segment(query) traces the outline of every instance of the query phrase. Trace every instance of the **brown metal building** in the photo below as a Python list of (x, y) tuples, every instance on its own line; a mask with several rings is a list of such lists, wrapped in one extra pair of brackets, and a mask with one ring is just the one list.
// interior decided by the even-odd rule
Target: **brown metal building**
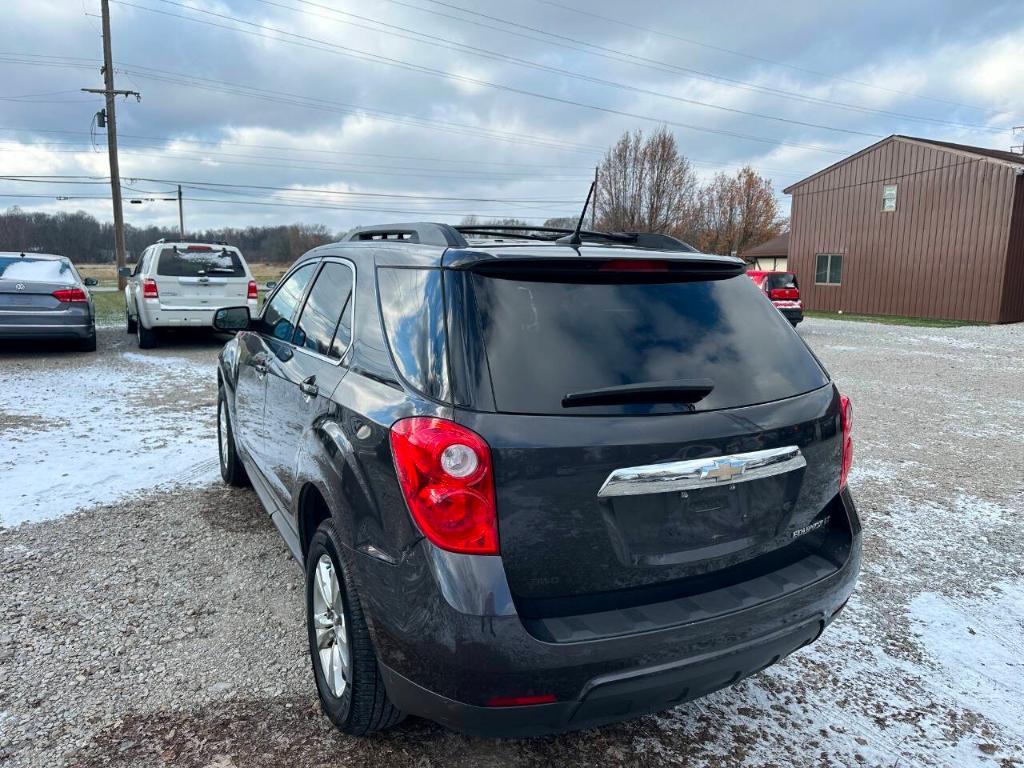
[(806, 309), (869, 314), (913, 316), (997, 323), (1024, 321), (1024, 156), (1008, 152), (904, 136), (893, 135), (783, 190), (792, 196), (788, 269), (797, 273)]

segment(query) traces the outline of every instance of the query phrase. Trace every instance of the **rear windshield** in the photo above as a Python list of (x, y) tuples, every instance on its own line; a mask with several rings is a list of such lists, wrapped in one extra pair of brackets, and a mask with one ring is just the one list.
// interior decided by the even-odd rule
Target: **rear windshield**
[(52, 260), (34, 259), (30, 257), (10, 257), (2, 256), (0, 260), (0, 279), (46, 282), (77, 282), (77, 278), (69, 262), (62, 260)]
[(793, 289), (798, 288), (796, 277), (793, 273), (775, 273), (767, 276), (769, 289)]
[(209, 250), (188, 250), (172, 248), (166, 248), (160, 253), (157, 269), (158, 275), (178, 277), (200, 277), (204, 276), (231, 277), (245, 277), (245, 271), (237, 251), (225, 249)]
[[(828, 377), (787, 322), (749, 278), (743, 275), (721, 280), (662, 283), (567, 283), (512, 279), (471, 273), (465, 279), (467, 337), (486, 361), (496, 410), (507, 413), (572, 415), (666, 413), (732, 408), (787, 398), (826, 385)], [(607, 404), (565, 408), (561, 401), (569, 394), (617, 386), (709, 378), (714, 389), (696, 404)]]

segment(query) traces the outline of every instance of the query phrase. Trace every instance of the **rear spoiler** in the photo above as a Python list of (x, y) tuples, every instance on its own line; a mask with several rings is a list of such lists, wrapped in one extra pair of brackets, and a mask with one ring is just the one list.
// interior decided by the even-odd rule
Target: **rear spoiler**
[(535, 256), (506, 256), (470, 251), (447, 251), (444, 266), (449, 269), (469, 271), (494, 277), (530, 280), (576, 282), (671, 282), (725, 279), (744, 274), (745, 263), (738, 258), (699, 254), (685, 255), (674, 253), (647, 253), (636, 255), (611, 255), (599, 257), (582, 256), (552, 256), (539, 254)]

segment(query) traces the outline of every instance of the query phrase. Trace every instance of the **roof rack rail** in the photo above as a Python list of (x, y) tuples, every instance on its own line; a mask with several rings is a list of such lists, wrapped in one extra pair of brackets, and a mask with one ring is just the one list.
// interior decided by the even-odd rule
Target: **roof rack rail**
[[(692, 252), (696, 252), (695, 248), (674, 237), (659, 233), (627, 232), (601, 232), (582, 229), (579, 233), (582, 241), (601, 241), (625, 244), (645, 249)], [(546, 241), (556, 241), (560, 235), (571, 234), (576, 230), (567, 228), (521, 225), (456, 225), (455, 230), (467, 234), (496, 237), (513, 236)]]
[(437, 223), (415, 222), (354, 228), (344, 236), (343, 241), (358, 241), (381, 240), (422, 244), (446, 247), (467, 247), (468, 243), (461, 233), (450, 225)]

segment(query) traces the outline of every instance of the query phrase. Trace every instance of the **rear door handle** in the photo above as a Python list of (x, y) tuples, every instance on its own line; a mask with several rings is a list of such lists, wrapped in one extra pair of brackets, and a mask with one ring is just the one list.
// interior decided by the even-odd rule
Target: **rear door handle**
[(318, 387), (315, 383), (315, 376), (311, 376), (303, 381), (299, 384), (299, 390), (308, 398), (316, 397), (318, 394)]

